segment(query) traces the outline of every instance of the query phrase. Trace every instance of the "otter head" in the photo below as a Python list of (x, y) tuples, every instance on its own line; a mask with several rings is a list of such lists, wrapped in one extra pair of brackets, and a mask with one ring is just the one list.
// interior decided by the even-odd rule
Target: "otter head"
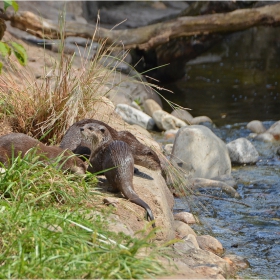
[(108, 142), (112, 140), (112, 137), (110, 133), (106, 127), (102, 125), (94, 123), (88, 123), (81, 127), (80, 130), (82, 137), (83, 143), (87, 144), (92, 151), (94, 150), (101, 145), (103, 145)]

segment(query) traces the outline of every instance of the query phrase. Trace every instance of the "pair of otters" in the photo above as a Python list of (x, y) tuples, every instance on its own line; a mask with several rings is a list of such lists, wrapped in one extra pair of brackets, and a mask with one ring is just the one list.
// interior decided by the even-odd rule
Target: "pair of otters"
[[(62, 168), (80, 174), (85, 174), (86, 170), (93, 173), (109, 169), (104, 174), (114, 191), (121, 191), (124, 196), (132, 202), (142, 207), (147, 211), (148, 217), (151, 221), (154, 221), (154, 217), (149, 205), (142, 200), (135, 192), (133, 186), (134, 162), (139, 165), (146, 167), (153, 170), (161, 170), (160, 161), (156, 153), (148, 147), (140, 143), (133, 134), (127, 131), (117, 131), (108, 125), (100, 121), (92, 119), (84, 119), (72, 125), (67, 131), (61, 142), (60, 147), (46, 146), (33, 138), (21, 133), (13, 133), (6, 135), (0, 137), (0, 161), (4, 163), (11, 157), (13, 152), (16, 157), (21, 151), (24, 155), (30, 149), (34, 147), (38, 148), (39, 152), (43, 152), (47, 158), (54, 158), (62, 154), (69, 157), (71, 155), (70, 149), (75, 154), (89, 158), (90, 166), (87, 168), (84, 162), (79, 158), (73, 156), (68, 158)], [(152, 227), (156, 226), (153, 222)]]

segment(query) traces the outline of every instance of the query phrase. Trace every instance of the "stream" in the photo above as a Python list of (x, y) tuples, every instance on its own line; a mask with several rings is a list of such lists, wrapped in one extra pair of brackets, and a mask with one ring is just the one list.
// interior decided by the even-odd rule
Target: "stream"
[[(203, 204), (205, 208), (190, 209), (183, 199), (176, 199), (174, 212), (183, 211), (198, 211), (202, 225), (195, 225), (194, 228), (198, 234), (209, 234), (216, 237), (223, 245), (227, 254), (232, 253), (246, 258), (250, 264), (250, 268), (240, 271), (238, 275), (245, 278), (271, 279), (280, 278), (280, 156), (276, 154), (276, 150), (280, 146), (280, 142), (270, 143), (256, 141), (249, 137), (250, 131), (246, 129), (246, 124), (254, 119), (262, 121), (267, 128), (280, 119), (280, 28), (256, 27), (248, 30), (232, 34), (201, 56), (187, 63), (185, 77), (179, 81), (164, 86), (174, 92), (174, 94), (166, 93), (164, 97), (184, 107), (191, 108), (190, 113), (194, 116), (206, 115), (212, 119), (214, 124), (210, 129), (226, 143), (241, 137), (245, 137), (251, 141), (258, 151), (260, 156), (257, 165), (233, 166), (232, 175), (237, 182), (237, 190), (242, 197), (241, 201), (249, 205), (249, 207), (225, 201), (206, 198), (193, 199)], [(232, 199), (218, 190), (204, 189), (201, 193)], [(171, 112), (166, 104), (165, 110)]]

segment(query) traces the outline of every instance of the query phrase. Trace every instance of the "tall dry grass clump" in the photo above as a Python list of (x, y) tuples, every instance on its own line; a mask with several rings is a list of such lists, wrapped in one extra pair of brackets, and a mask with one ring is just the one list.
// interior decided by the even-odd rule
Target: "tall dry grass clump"
[[(59, 142), (68, 127), (73, 124), (76, 120), (84, 117), (86, 113), (91, 111), (96, 100), (101, 96), (105, 96), (111, 89), (105, 86), (109, 79), (114, 74), (119, 63), (123, 61), (128, 52), (122, 52), (119, 58), (115, 58), (112, 67), (109, 61), (106, 68), (101, 65), (100, 60), (105, 61), (112, 57), (112, 52), (117, 50), (114, 45), (105, 48), (106, 40), (101, 41), (97, 44), (94, 44), (92, 39), (79, 58), (74, 55), (66, 55), (64, 52), (65, 45), (63, 33), (63, 22), (61, 22), (61, 30), (60, 55), (58, 61), (53, 59), (49, 68), (44, 67), (43, 75), (39, 78), (34, 77), (34, 73), (27, 67), (21, 67), (17, 62), (10, 59), (5, 62), (5, 69), (0, 77), (0, 108), (1, 116), (6, 118), (12, 127), (14, 131), (29, 134), (37, 138), (41, 138), (44, 136), (43, 142), (48, 142), (51, 138), (53, 142)], [(75, 62), (79, 59), (79, 67)], [(47, 56), (45, 52), (45, 59), (50, 60)], [(92, 52), (96, 53), (92, 58)]]

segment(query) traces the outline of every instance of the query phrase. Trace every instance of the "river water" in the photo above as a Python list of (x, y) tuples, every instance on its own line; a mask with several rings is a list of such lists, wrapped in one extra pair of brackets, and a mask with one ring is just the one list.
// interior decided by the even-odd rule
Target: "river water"
[[(220, 240), (227, 252), (244, 257), (250, 262), (250, 268), (239, 272), (240, 277), (249, 278), (275, 279), (280, 277), (280, 158), (276, 153), (276, 149), (280, 146), (280, 142), (274, 144), (255, 141), (249, 138), (250, 131), (246, 129), (247, 122), (255, 119), (263, 121), (267, 128), (280, 119), (280, 28), (271, 28), (259, 27), (230, 35), (206, 53), (186, 65), (186, 74), (183, 79), (172, 84), (165, 85), (165, 87), (173, 90), (175, 94), (163, 94), (166, 98), (182, 106), (193, 109), (190, 113), (194, 116), (206, 115), (212, 119), (215, 125), (211, 128), (215, 134), (227, 143), (240, 137), (250, 139), (261, 155), (256, 165), (248, 166), (233, 166), (232, 174), (237, 182), (237, 191), (243, 196), (241, 201), (251, 206), (249, 207), (224, 201), (204, 198), (198, 200), (206, 206), (203, 211), (198, 207), (199, 216), (204, 225), (196, 225), (195, 230), (201, 234), (211, 234)], [(191, 211), (183, 200), (177, 199), (174, 211)], [(218, 190), (202, 190), (203, 193), (228, 198)], [(166, 110), (171, 111), (166, 106)]]

